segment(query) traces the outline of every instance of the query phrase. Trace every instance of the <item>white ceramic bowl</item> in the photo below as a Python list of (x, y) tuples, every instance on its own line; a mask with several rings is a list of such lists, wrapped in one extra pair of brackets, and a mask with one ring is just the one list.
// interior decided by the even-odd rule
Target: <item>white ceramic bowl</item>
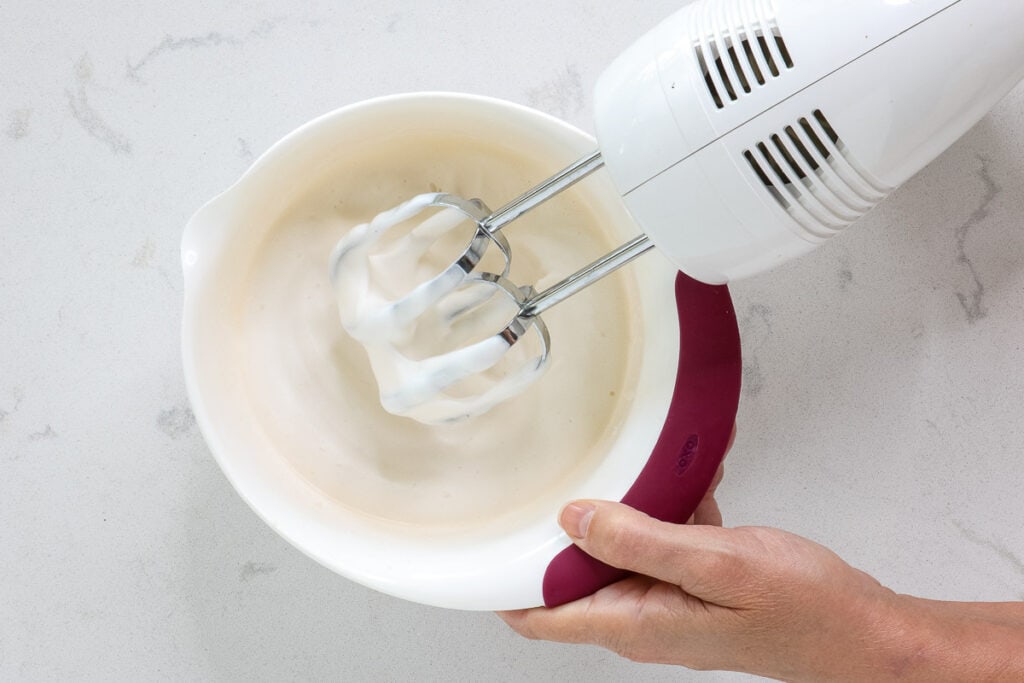
[[(512, 609), (562, 601), (592, 590), (612, 577), (582, 569), (576, 557), (554, 577), (549, 567), (570, 543), (556, 524), (556, 507), (513, 528), (491, 529), (485, 524), (457, 534), (400, 533), (311, 486), (289, 463), (287, 456), (263, 433), (233, 353), (223, 341), (230, 336), (232, 291), (241, 285), (258, 245), (277, 219), (351, 145), (387, 135), (389, 130), (476, 130), (543, 155), (553, 171), (595, 148), (592, 137), (548, 115), (510, 103), (469, 95), (422, 93), (383, 98), (346, 107), (306, 124), (273, 146), (233, 186), (203, 207), (186, 226), (182, 247), (185, 287), (183, 327), (184, 370), (195, 415), (213, 455), (238, 493), (273, 529), (312, 558), (340, 574), (377, 590), (418, 602), (461, 609)], [(649, 473), (655, 479), (675, 478), (693, 490), (675, 514), (686, 515), (701, 495), (721, 455), (735, 412), (735, 401), (728, 397), (715, 410), (714, 435), (692, 433), (663, 435), (676, 387), (680, 342), (674, 270), (656, 253), (629, 271), (641, 295), (635, 303), (641, 320), (635, 396), (609, 450), (565, 496), (619, 499), (627, 496), (657, 445), (668, 450), (673, 469)], [(599, 174), (579, 185), (595, 212), (611, 218), (623, 242), (638, 233), (608, 179)], [(729, 365), (725, 382), (738, 393), (738, 365)], [(707, 453), (705, 467), (689, 467), (696, 452)], [(728, 294), (715, 287), (716, 305), (727, 308)], [(738, 362), (738, 345), (723, 355)], [(559, 590), (560, 584), (577, 582), (579, 587)], [(702, 298), (705, 286), (693, 284)], [(633, 503), (644, 506), (637, 491)]]

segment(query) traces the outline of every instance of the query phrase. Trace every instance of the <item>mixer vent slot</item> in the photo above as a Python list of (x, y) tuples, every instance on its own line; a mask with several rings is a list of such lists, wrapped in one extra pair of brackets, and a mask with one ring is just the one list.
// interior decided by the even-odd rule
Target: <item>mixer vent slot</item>
[(727, 0), (723, 2), (705, 2), (702, 11), (695, 12), (692, 36), (697, 36), (694, 42), (694, 51), (708, 91), (715, 105), (719, 109), (773, 80), (794, 67), (794, 62), (779, 29), (774, 14), (774, 3), (766, 0)]
[(885, 198), (892, 189), (873, 177), (854, 157), (821, 110), (815, 110), (811, 116), (802, 118), (744, 151), (743, 155), (756, 176), (769, 192), (776, 203), (814, 237), (827, 238), (849, 226)]

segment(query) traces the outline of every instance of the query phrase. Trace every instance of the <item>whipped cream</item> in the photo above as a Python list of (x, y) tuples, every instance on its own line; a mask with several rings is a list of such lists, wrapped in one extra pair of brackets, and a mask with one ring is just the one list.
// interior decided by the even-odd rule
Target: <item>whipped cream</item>
[[(517, 301), (500, 286), (472, 271), (468, 273), (458, 264), (459, 253), (441, 272), (419, 283), (415, 279), (418, 264), (431, 256), (430, 251), (441, 237), (468, 224), (472, 236), (473, 220), (453, 208), (443, 208), (426, 217), (422, 213), (445, 196), (440, 193), (422, 194), (377, 215), (369, 222), (355, 227), (339, 241), (330, 258), (330, 277), (336, 293), (342, 325), (367, 351), (379, 389), (381, 404), (388, 412), (429, 424), (444, 424), (481, 415), (521, 393), (544, 373), (547, 357), (546, 347), (511, 371), (492, 373), (513, 346), (501, 332), (519, 313)], [(387, 233), (410, 221), (416, 221), (411, 229), (379, 253), (378, 244)], [(452, 339), (456, 340), (432, 356), (416, 340)], [(447, 391), (471, 379), (484, 380), (492, 380), (459, 397)], [(506, 321), (487, 314), (501, 297), (508, 298)], [(383, 290), (397, 286), (407, 293), (392, 300)], [(388, 261), (380, 274), (372, 273), (374, 261)]]

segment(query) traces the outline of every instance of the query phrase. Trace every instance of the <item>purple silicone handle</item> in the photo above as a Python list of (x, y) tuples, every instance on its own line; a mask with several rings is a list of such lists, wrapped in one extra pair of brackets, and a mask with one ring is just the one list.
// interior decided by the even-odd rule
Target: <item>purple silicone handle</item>
[[(682, 523), (688, 520), (707, 491), (727, 448), (737, 412), (741, 380), (741, 350), (735, 313), (727, 286), (706, 285), (679, 273), (675, 289), (680, 328), (680, 356), (674, 394), (663, 429), (645, 467), (621, 501), (660, 520)], [(595, 560), (571, 545), (554, 558), (547, 568), (543, 583), (543, 594), (546, 606), (557, 606), (586, 596), (625, 577), (628, 573)]]

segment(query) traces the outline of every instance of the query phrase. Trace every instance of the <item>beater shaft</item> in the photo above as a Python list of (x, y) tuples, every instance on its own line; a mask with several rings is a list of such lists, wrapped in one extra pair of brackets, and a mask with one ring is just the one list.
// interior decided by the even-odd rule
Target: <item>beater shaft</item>
[(594, 151), (545, 181), (524, 193), (493, 212), (481, 221), (481, 227), (491, 233), (501, 230), (504, 226), (603, 167), (604, 163), (600, 151)]
[(562, 280), (558, 283), (531, 297), (522, 305), (521, 315), (525, 317), (537, 316), (553, 306), (568, 298), (654, 248), (654, 245), (647, 236), (641, 234), (634, 239)]

